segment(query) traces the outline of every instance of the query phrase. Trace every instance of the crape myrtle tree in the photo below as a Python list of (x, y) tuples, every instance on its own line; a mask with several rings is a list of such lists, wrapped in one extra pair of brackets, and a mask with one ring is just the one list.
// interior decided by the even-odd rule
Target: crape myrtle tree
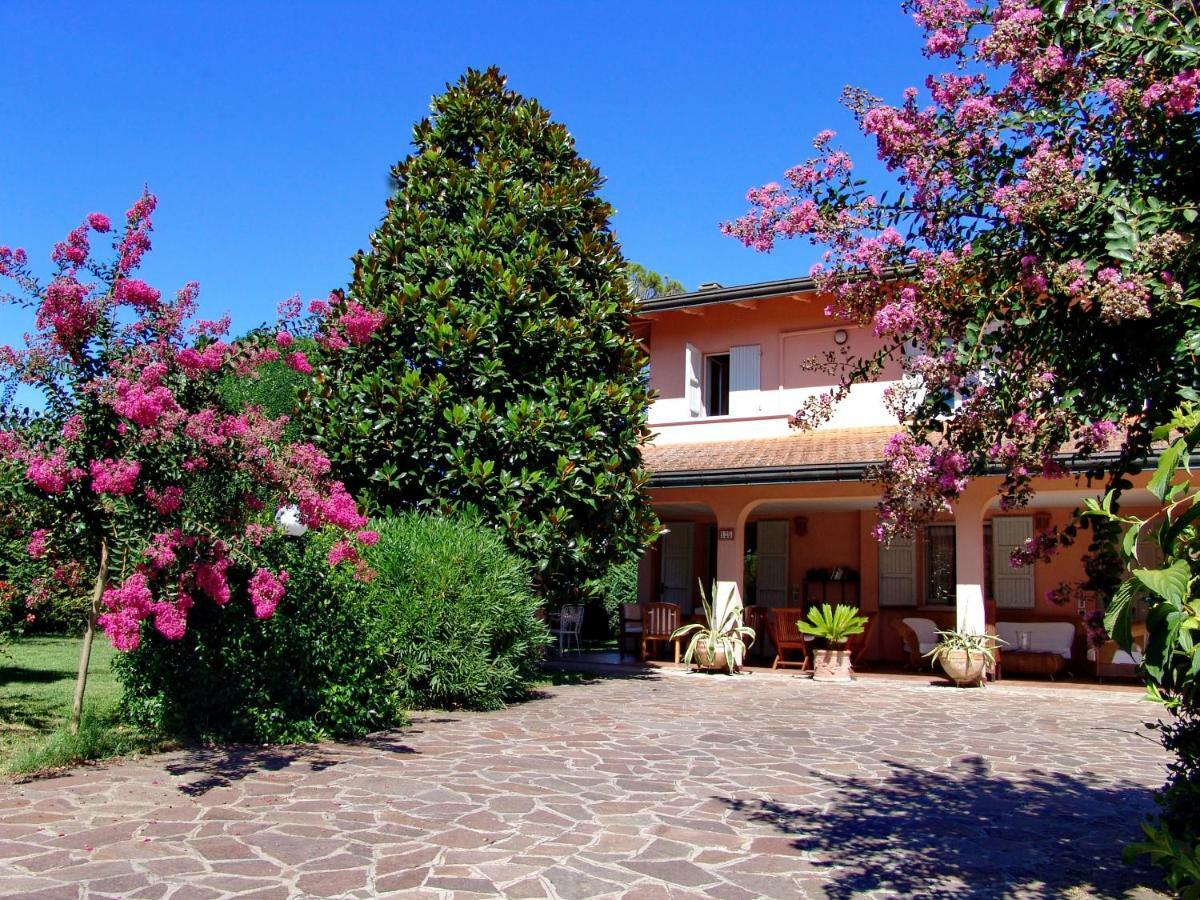
[(495, 69), (468, 72), (432, 102), (432, 116), (414, 126), (414, 152), (393, 168), (394, 193), (367, 250), (356, 255), (353, 283), (332, 314), (361, 319), (378, 328), (371, 342), (325, 342), (335, 352), (322, 357), (316, 388), (303, 402), (310, 434), (328, 452), (339, 477), (374, 509), (475, 510), (531, 562), (548, 598), (573, 596), (613, 561), (630, 557), (655, 536), (658, 529), (643, 491), (647, 476), (641, 467), (640, 445), (646, 437), (647, 386), (641, 375), (645, 356), (628, 328), (635, 308), (618, 243), (609, 227), (610, 205), (597, 194), (603, 182), (597, 169), (578, 155), (571, 134), (539, 104), (508, 89), (505, 76)]
[[(894, 106), (854, 88), (844, 98), (900, 189), (898, 194), (877, 193), (854, 175), (852, 160), (827, 131), (816, 137), (816, 155), (786, 172), (784, 180), (749, 191), (750, 211), (722, 229), (763, 252), (783, 238), (807, 237), (825, 251), (813, 274), (829, 298), (828, 314), (871, 326), (884, 345), (876, 354), (829, 359), (842, 373), (840, 386), (797, 411), (794, 426), (822, 423), (852, 382), (873, 379), (890, 359), (901, 361), (907, 376), (888, 396), (905, 430), (890, 443), (877, 474), (882, 484), (879, 537), (907, 531), (954, 501), (969, 476), (1003, 470), (1002, 504), (1006, 509), (1028, 501), (1034, 476), (1065, 477), (1067, 457), (1081, 457), (1112, 489), (1102, 509), (1093, 510), (1087, 588), (1110, 589), (1131, 570), (1135, 579), (1109, 605), (1108, 630), (1127, 643), (1130, 592), (1144, 590), (1151, 600), (1146, 674), (1152, 683), (1178, 664), (1180, 677), (1160, 685), (1175, 714), (1166, 740), (1179, 756), (1195, 810), (1200, 774), (1200, 731), (1185, 732), (1195, 718), (1193, 686), (1198, 672), (1195, 561), (1190, 517), (1163, 548), (1186, 582), (1167, 585), (1135, 558), (1136, 538), (1117, 548), (1108, 541), (1132, 525), (1119, 514), (1120, 492), (1160, 438), (1168, 439), (1181, 406), (1197, 398), (1198, 285), (1200, 18), (1193, 0), (913, 0), (905, 5), (925, 34), (925, 54), (942, 66)], [(1021, 558), (1042, 557), (1077, 537), (1076, 526), (1037, 534)], [(1200, 825), (1195, 812), (1169, 821), (1192, 855), (1192, 884), (1200, 880), (1195, 848)], [(1177, 490), (1163, 514), (1141, 533), (1144, 541), (1193, 507)], [(1170, 472), (1159, 486), (1166, 501)], [(1187, 807), (1168, 799), (1175, 814)]]
[[(78, 730), (93, 633), (101, 627), (118, 651), (137, 648), (144, 628), (152, 627), (169, 640), (183, 637), (194, 603), (224, 604), (244, 593), (259, 619), (271, 616), (285, 594), (289, 575), (259, 564), (265, 542), (279, 539), (270, 521), (280, 505), (295, 504), (308, 526), (326, 525), (349, 533), (335, 544), (329, 562), (358, 562), (358, 547), (375, 539), (343, 485), (329, 478), (330, 463), (315, 446), (282, 440), (287, 417), (268, 417), (255, 407), (229, 412), (217, 390), (225, 376), (252, 377), (258, 366), (282, 359), (298, 371), (311, 371), (305, 355), (292, 349), (287, 323), (300, 315), (298, 300), (283, 304), (283, 326), (270, 339), (231, 345), (223, 340), (229, 320), (195, 320), (198, 287), (190, 283), (170, 299), (135, 275), (150, 243), (155, 196), (145, 192), (115, 229), (109, 217), (95, 212), (52, 249), (53, 275), (44, 282), (35, 275), (23, 250), (0, 246), (0, 274), (15, 282), (17, 292), (2, 297), (32, 310), (35, 324), (23, 347), (0, 347), (0, 491), (0, 521), (7, 531), (20, 527), (27, 556), (18, 587), (29, 616), (58, 592), (80, 594), (84, 635), (70, 727)], [(18, 385), (41, 395), (37, 410), (17, 412), (13, 402)], [(311, 325), (331, 340), (344, 331), (343, 323), (331, 318)], [(112, 236), (112, 255), (105, 260), (93, 255), (91, 241)], [(8, 601), (18, 602), (14, 586), (8, 586)]]

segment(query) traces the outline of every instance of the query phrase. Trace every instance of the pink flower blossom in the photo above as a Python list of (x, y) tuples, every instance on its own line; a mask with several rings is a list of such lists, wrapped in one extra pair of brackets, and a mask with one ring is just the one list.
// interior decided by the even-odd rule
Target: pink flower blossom
[(219, 556), (213, 560), (201, 563), (196, 566), (194, 575), (196, 586), (207, 595), (218, 605), (225, 605), (230, 600), (231, 592), (226, 573), (231, 563), (225, 556)]
[(155, 309), (159, 304), (161, 293), (141, 279), (122, 278), (115, 283), (114, 290), (114, 298), (142, 311), (150, 311)]
[(377, 545), (380, 539), (380, 535), (377, 531), (369, 530), (363, 530), (356, 533), (356, 540), (361, 544), (368, 546), (372, 546)]
[(40, 559), (44, 557), (48, 551), (47, 542), (50, 532), (46, 529), (37, 529), (32, 532), (30, 539), (27, 545), (27, 551), (31, 558), (35, 559)]
[(122, 496), (132, 493), (141, 470), (141, 462), (134, 460), (101, 459), (92, 461), (89, 466), (92, 479), (92, 488), (95, 493)]
[(63, 424), (61, 430), (61, 434), (64, 440), (68, 442), (72, 442), (77, 440), (83, 435), (84, 425), (82, 416), (77, 414), (69, 417)]
[(365, 344), (385, 320), (385, 315), (381, 311), (367, 309), (355, 302), (349, 302), (344, 313), (338, 319), (351, 343), (358, 345)]
[(87, 220), (90, 227), (95, 231), (99, 233), (107, 233), (111, 228), (111, 221), (107, 215), (97, 212), (87, 215)]
[(187, 622), (187, 606), (182, 602), (176, 604), (165, 602), (153, 603), (154, 626), (164, 638), (171, 640), (180, 640), (186, 632)]
[(101, 598), (108, 611), (99, 617), (99, 623), (115, 648), (124, 652), (136, 649), (140, 642), (140, 622), (152, 613), (152, 595), (146, 575), (136, 571), (117, 587), (107, 589)]
[(178, 486), (169, 486), (160, 492), (150, 487), (144, 488), (144, 494), (148, 502), (155, 511), (164, 516), (170, 515), (179, 510), (182, 505), (184, 493), (183, 488)]
[(303, 374), (309, 374), (314, 370), (305, 353), (297, 351), (287, 355), (286, 359), (287, 365), (294, 370)]
[(285, 586), (289, 579), (288, 572), (280, 570), (278, 577), (265, 568), (259, 568), (250, 579), (248, 587), (248, 592), (256, 617), (262, 619), (270, 617), (274, 612), (285, 593)]
[(275, 337), (275, 342), (278, 347), (282, 349), (285, 349), (291, 346), (293, 342), (293, 337), (287, 330), (279, 330)]

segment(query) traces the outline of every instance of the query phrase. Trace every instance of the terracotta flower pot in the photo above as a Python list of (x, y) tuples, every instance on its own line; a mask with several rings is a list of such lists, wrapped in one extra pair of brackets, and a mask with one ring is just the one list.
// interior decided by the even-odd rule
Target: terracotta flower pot
[(844, 648), (825, 648), (814, 651), (814, 662), (813, 677), (814, 681), (831, 682), (847, 682), (852, 681), (851, 652)]
[(946, 675), (960, 687), (973, 686), (981, 683), (986, 668), (987, 660), (982, 653), (959, 650), (953, 650), (939, 655), (939, 661)]
[[(715, 653), (710, 653), (709, 648), (706, 642), (701, 641), (697, 644), (694, 657), (697, 666), (702, 669), (712, 671), (729, 671), (725, 649), (721, 647), (716, 648)], [(733, 670), (737, 669), (736, 659)]]

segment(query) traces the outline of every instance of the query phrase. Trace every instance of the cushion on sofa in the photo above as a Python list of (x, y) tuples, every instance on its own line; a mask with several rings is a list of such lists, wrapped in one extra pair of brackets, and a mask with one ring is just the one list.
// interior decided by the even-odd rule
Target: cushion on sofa
[(1016, 651), (1021, 650), (1019, 632), (1030, 632), (1030, 643), (1028, 650), (1035, 652), (1055, 653), (1070, 661), (1072, 655), (1072, 646), (1075, 640), (1076, 628), (1074, 624), (1069, 622), (1013, 622), (997, 621), (996, 626), (997, 635), (1003, 642), (1002, 651)]

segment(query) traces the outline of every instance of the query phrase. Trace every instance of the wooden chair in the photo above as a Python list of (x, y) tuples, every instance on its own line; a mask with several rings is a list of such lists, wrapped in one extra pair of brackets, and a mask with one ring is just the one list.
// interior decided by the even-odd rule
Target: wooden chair
[(619, 658), (623, 659), (626, 654), (627, 644), (632, 640), (633, 653), (636, 654), (643, 631), (643, 613), (641, 605), (634, 603), (622, 603), (619, 608), (620, 622), (620, 628), (618, 636), (619, 652)]
[(680, 607), (672, 603), (646, 603), (642, 607), (642, 629), (641, 648), (643, 661), (648, 658), (650, 649), (656, 644), (671, 643), (674, 647), (674, 662), (678, 666), (680, 658), (680, 646), (678, 641), (672, 640), (671, 635), (680, 625)]
[(748, 652), (753, 655), (759, 657), (764, 656), (765, 639), (769, 626), (768, 622), (767, 607), (752, 605), (743, 608), (743, 624), (753, 629), (755, 633), (755, 638)]
[[(771, 669), (782, 667), (798, 667), (803, 670), (809, 666), (809, 655), (807, 642), (797, 628), (797, 622), (805, 618), (804, 609), (792, 607), (788, 608), (773, 608), (768, 611), (768, 621), (771, 638), (776, 648), (776, 655)], [(801, 657), (800, 661), (786, 659), (787, 651), (799, 651)]]

